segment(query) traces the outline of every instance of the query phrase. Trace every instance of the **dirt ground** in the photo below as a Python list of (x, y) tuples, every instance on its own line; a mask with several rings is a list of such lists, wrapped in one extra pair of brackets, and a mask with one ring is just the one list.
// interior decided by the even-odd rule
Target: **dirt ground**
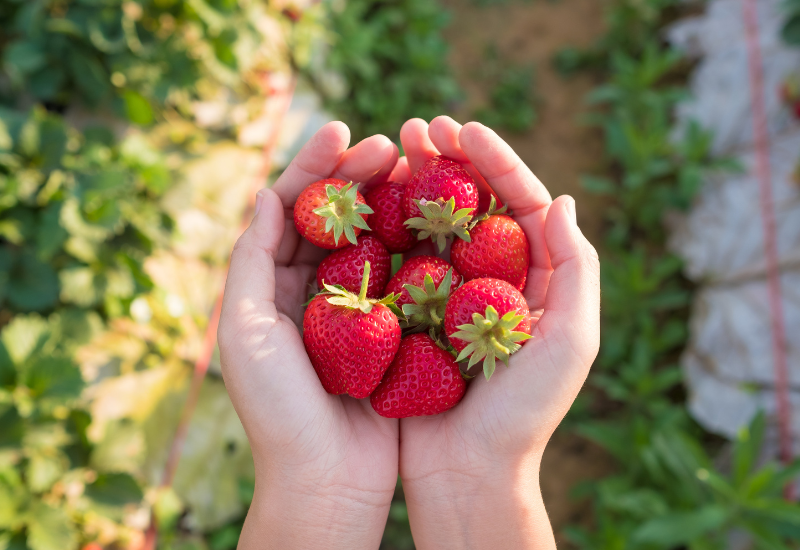
[[(462, 123), (469, 120), (476, 107), (486, 102), (491, 83), (481, 76), (482, 67), (487, 63), (486, 49), (493, 45), (501, 62), (536, 66), (535, 92), (538, 97), (538, 123), (525, 134), (500, 133), (515, 149), (553, 195), (570, 194), (576, 199), (578, 222), (584, 233), (596, 246), (600, 244), (603, 204), (580, 188), (579, 176), (597, 169), (601, 166), (602, 144), (600, 133), (580, 123), (584, 97), (594, 84), (590, 77), (581, 75), (566, 79), (556, 73), (551, 64), (552, 55), (565, 46), (588, 46), (603, 32), (603, 0), (514, 0), (483, 7), (470, 0), (445, 0), (442, 4), (451, 11), (452, 20), (445, 33), (451, 48), (451, 64), (467, 97), (456, 118)], [(610, 460), (600, 449), (577, 437), (557, 432), (545, 454), (540, 478), (546, 506), (560, 545), (569, 546), (559, 532), (565, 525), (591, 521), (588, 506), (569, 498), (569, 490), (578, 481), (599, 476), (610, 470)]]

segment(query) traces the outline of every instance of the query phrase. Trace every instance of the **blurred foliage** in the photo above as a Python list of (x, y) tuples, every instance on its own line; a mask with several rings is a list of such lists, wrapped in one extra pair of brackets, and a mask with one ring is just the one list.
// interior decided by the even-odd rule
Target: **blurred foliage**
[(784, 3), (784, 8), (786, 15), (784, 24), (782, 30), (782, 37), (785, 42), (793, 46), (800, 46), (800, 0), (786, 0)]
[(151, 288), (152, 284), (142, 270), (142, 261), (158, 242), (163, 242), (170, 222), (155, 202), (168, 185), (170, 175), (160, 154), (136, 137), (117, 144), (111, 132), (101, 127), (87, 128), (83, 133), (68, 127), (60, 116), (49, 113), (39, 106), (28, 111), (0, 108), (0, 182), (2, 188), (0, 234), (0, 266), (3, 284), (0, 288), (0, 306), (15, 312), (34, 311), (51, 311), (61, 304), (94, 309), (108, 316), (122, 315), (135, 294)]
[(678, 10), (681, 0), (616, 0), (609, 8), (608, 33), (590, 52), (562, 51), (555, 62), (565, 72), (589, 66), (603, 75), (605, 81), (590, 94), (589, 102), (594, 108), (590, 120), (603, 131), (608, 169), (605, 175), (586, 176), (583, 185), (607, 200), (607, 230), (602, 263), (603, 310), (601, 351), (589, 384), (602, 396), (593, 407), (577, 407), (568, 422), (581, 434), (602, 446), (620, 463), (618, 473), (582, 486), (577, 493), (592, 500), (596, 525), (593, 529), (570, 528), (569, 535), (583, 549), (686, 549), (699, 550), (728, 548), (731, 530), (748, 533), (758, 548), (787, 549), (800, 540), (800, 507), (781, 500), (782, 486), (800, 471), (798, 462), (787, 467), (760, 463), (765, 421), (760, 415), (748, 429), (744, 429), (732, 448), (730, 466), (723, 468), (709, 456), (710, 438), (688, 416), (680, 386), (681, 374), (676, 360), (688, 337), (687, 317), (693, 288), (681, 277), (682, 262), (666, 250), (663, 221), (668, 211), (687, 209), (708, 172), (736, 169), (731, 162), (710, 158), (710, 136), (696, 124), (687, 125), (675, 138), (672, 114), (677, 103), (684, 99), (682, 56), (656, 39), (662, 24)]
[[(166, 447), (171, 440), (205, 316), (190, 316), (179, 298), (157, 288), (144, 263), (174, 242), (172, 214), (189, 207), (186, 195), (166, 206), (167, 194), (184, 178), (193, 155), (213, 156), (209, 144), (236, 141), (242, 128), (260, 115), (264, 102), (263, 75), (307, 58), (319, 9), (296, 17), (264, 2), (241, 0), (7, 0), (0, 5), (0, 323), (0, 549), (73, 550), (90, 540), (121, 547), (140, 543), (152, 508), (168, 536), (163, 548), (198, 540), (201, 548), (233, 548), (231, 527), (215, 527), (205, 541), (196, 533), (221, 513), (240, 516), (249, 501), (246, 488), (240, 497), (219, 492), (224, 511), (197, 509), (187, 516), (187, 503), (171, 489), (155, 489)], [(192, 448), (215, 473), (208, 482), (191, 485), (197, 493), (234, 485), (250, 453), (220, 381), (206, 384), (200, 399), (214, 417), (203, 420), (218, 444)], [(200, 115), (209, 111), (223, 113), (214, 120)], [(192, 265), (199, 285), (203, 267)]]
[[(328, 2), (331, 47), (327, 54), (324, 70), (309, 68), (305, 73), (326, 99), (326, 105), (350, 127), (353, 142), (381, 132), (397, 142), (400, 128), (408, 118), (418, 117), (428, 120), (450, 110), (462, 96), (446, 62), (447, 46), (440, 33), (448, 20), (448, 14), (433, 0), (349, 0), (349, 2)], [(339, 78), (331, 78), (331, 71)]]
[(477, 109), (474, 114), (475, 119), (490, 127), (520, 133), (527, 131), (536, 123), (538, 117), (536, 107), (538, 100), (535, 94), (535, 69), (533, 65), (524, 66), (507, 63), (500, 58), (495, 45), (491, 45), (486, 51), (484, 66), (480, 72), (480, 81), (493, 83), (489, 91), (488, 104)]

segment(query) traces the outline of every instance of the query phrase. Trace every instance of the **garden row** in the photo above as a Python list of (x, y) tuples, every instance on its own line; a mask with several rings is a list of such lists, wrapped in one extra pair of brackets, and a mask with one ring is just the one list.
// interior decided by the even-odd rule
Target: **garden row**
[[(687, 321), (693, 290), (681, 274), (682, 262), (667, 250), (664, 220), (670, 211), (687, 209), (709, 172), (738, 169), (732, 163), (711, 159), (709, 134), (693, 123), (676, 137), (673, 130), (674, 109), (687, 95), (684, 85), (691, 63), (661, 39), (664, 26), (688, 8), (678, 0), (648, 0), (642, 3), (618, 0), (610, 6), (607, 35), (589, 52), (565, 51), (555, 60), (564, 71), (583, 69), (598, 71), (604, 82), (591, 93), (592, 121), (603, 131), (607, 163), (606, 174), (585, 177), (584, 185), (607, 203), (607, 234), (602, 247), (602, 349), (589, 380), (590, 391), (568, 416), (570, 428), (599, 444), (618, 461), (617, 473), (578, 488), (575, 494), (592, 499), (595, 525), (592, 529), (572, 528), (569, 535), (580, 548), (729, 548), (731, 531), (747, 532), (759, 548), (781, 549), (800, 539), (800, 507), (781, 498), (785, 483), (800, 471), (800, 463), (785, 468), (773, 463), (758, 465), (766, 420), (759, 414), (730, 448), (700, 428), (687, 414), (678, 360), (688, 335)], [(722, 451), (728, 460), (717, 459)]]

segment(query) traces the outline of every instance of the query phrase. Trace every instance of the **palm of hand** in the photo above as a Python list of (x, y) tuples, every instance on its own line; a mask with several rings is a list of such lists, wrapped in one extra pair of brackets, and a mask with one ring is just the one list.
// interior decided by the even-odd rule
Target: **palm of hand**
[(298, 327), (302, 322), (304, 307), (318, 264), (327, 252), (316, 248), (300, 238), (293, 225), (291, 211), (298, 193), (313, 181), (329, 176), (362, 181), (389, 176), (381, 167), (396, 163), (397, 149), (383, 136), (371, 138), (346, 151), (347, 131), (340, 125), (327, 125), (304, 149), (271, 189), (261, 191), (260, 214), (237, 243), (232, 256), (219, 333), (220, 352), (226, 386), (250, 440), (255, 462), (279, 469), (284, 477), (295, 477), (319, 490), (364, 493), (388, 505), (396, 483), (398, 454), (397, 422), (378, 417), (367, 402), (327, 394), (321, 385), (306, 353)]
[(518, 461), (527, 454), (540, 454), (577, 394), (596, 354), (599, 341), (597, 312), (599, 308), (596, 253), (575, 227), (572, 232), (568, 202), (563, 198), (553, 202), (545, 188), (510, 149), (491, 130), (472, 124), (462, 127), (446, 117), (439, 117), (428, 128), (420, 121), (408, 121), (401, 135), (412, 170), (431, 156), (441, 153), (464, 163), (478, 181), (482, 194), (493, 192), (514, 212), (514, 216), (527, 235), (531, 246), (531, 263), (525, 293), (526, 300), (536, 322), (531, 339), (510, 360), (508, 369), (501, 366), (489, 382), (480, 374), (472, 382), (462, 402), (445, 414), (401, 420), (401, 446), (400, 471), (406, 487), (418, 481), (430, 483), (436, 477), (452, 480), (460, 477), (487, 476), (504, 464)]

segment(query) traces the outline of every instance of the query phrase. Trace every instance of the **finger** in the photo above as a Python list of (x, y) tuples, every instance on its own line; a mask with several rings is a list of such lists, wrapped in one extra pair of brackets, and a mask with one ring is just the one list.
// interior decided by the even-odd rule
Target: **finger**
[(367, 181), (378, 173), (393, 157), (395, 145), (384, 135), (373, 135), (363, 140), (346, 151), (342, 156), (338, 164), (330, 177), (362, 184), (359, 188), (363, 187), (363, 182)]
[(401, 128), (400, 135), (401, 142), (408, 161), (409, 167), (412, 173), (416, 172), (422, 165), (426, 161), (430, 158), (439, 154), (439, 152), (431, 141), (428, 135), (428, 125), (423, 119), (415, 118), (407, 121)]
[(574, 202), (569, 196), (560, 197), (549, 207), (546, 223), (546, 236), (554, 268), (547, 294), (544, 311), (532, 331), (533, 338), (525, 343), (520, 350), (511, 357), (509, 369), (500, 367), (489, 382), (480, 376), (474, 383), (461, 406), (468, 405), (466, 399), (483, 400), (488, 392), (502, 391), (507, 408), (516, 412), (519, 425), (535, 425), (544, 432), (542, 443), (546, 440), (569, 409), (584, 382), (599, 348), (599, 312), (600, 308), (599, 265), (596, 254), (574, 222), (573, 209)]
[(350, 139), (350, 133), (345, 123), (334, 121), (325, 125), (306, 143), (274, 184), (272, 188), (280, 198), (285, 209), (292, 209), (301, 191), (315, 181), (326, 178), (335, 170), (346, 150)]
[(597, 354), (599, 346), (600, 278), (599, 261), (596, 251), (583, 235), (575, 222), (575, 202), (570, 196), (562, 196), (557, 199), (549, 209), (545, 227), (545, 234), (553, 268), (544, 305), (544, 312), (536, 326), (533, 336), (547, 342), (548, 349), (558, 349), (576, 357), (587, 369)]
[[(231, 257), (230, 266), (225, 287), (221, 321), (220, 326), (233, 328), (257, 317), (265, 332), (277, 322), (278, 314), (275, 305), (275, 258), (281, 243), (286, 222), (280, 197), (272, 190), (267, 188), (259, 191), (257, 201), (257, 212), (250, 225), (236, 242)], [(220, 342), (226, 336), (220, 332)]]
[(453, 119), (447, 116), (440, 116), (433, 119), (428, 128), (428, 135), (433, 145), (441, 154), (463, 163), (469, 162), (469, 159), (463, 151), (459, 142), (459, 135), (462, 125), (457, 122)]
[(399, 159), (399, 150), (396, 144), (392, 143), (393, 154), (380, 170), (371, 178), (366, 182), (361, 191), (363, 194), (369, 191), (373, 187), (385, 182), (390, 181), (390, 177), (396, 166)]
[(411, 178), (412, 174), (409, 167), (407, 157), (404, 156), (399, 158), (393, 170), (388, 179), (388, 181), (394, 181), (406, 184)]
[(515, 218), (528, 238), (530, 249), (531, 267), (525, 293), (526, 297), (534, 307), (540, 307), (546, 280), (551, 266), (544, 234), (544, 223), (548, 208), (552, 201), (548, 191), (511, 148), (492, 130), (476, 122), (470, 122), (462, 128), (459, 134), (459, 142), (474, 166), (486, 179), (502, 202), (512, 210)]
[(504, 142), (494, 131), (477, 122), (470, 122), (463, 127), (459, 134), (459, 143), (470, 161), (486, 180), (502, 201), (520, 217), (548, 206), (552, 200), (546, 188), (522, 161), (509, 145)]
[[(330, 170), (333, 174), (319, 177), (308, 183), (329, 177), (358, 182), (367, 181), (381, 170), (392, 158), (396, 153), (396, 147), (386, 136), (376, 135), (363, 140), (340, 155), (336, 166)], [(276, 260), (277, 265), (287, 265), (291, 263), (317, 263), (326, 256), (327, 252), (312, 245), (300, 237), (294, 228), (288, 228)], [(293, 217), (293, 202), (290, 208), (284, 208), (284, 214), (290, 224)]]
[(438, 116), (429, 124), (428, 134), (435, 147), (444, 155), (460, 162), (473, 178), (477, 184), (480, 196), (479, 211), (487, 211), (490, 203), (490, 198), (493, 194), (499, 203), (503, 203), (493, 191), (485, 179), (474, 166), (461, 147), (459, 140), (459, 134), (463, 126), (448, 116)]
[(325, 258), (333, 252), (332, 250), (323, 249), (314, 245), (308, 241), (301, 237), (300, 238), (300, 242), (291, 261), (291, 265), (307, 264), (316, 266)]

